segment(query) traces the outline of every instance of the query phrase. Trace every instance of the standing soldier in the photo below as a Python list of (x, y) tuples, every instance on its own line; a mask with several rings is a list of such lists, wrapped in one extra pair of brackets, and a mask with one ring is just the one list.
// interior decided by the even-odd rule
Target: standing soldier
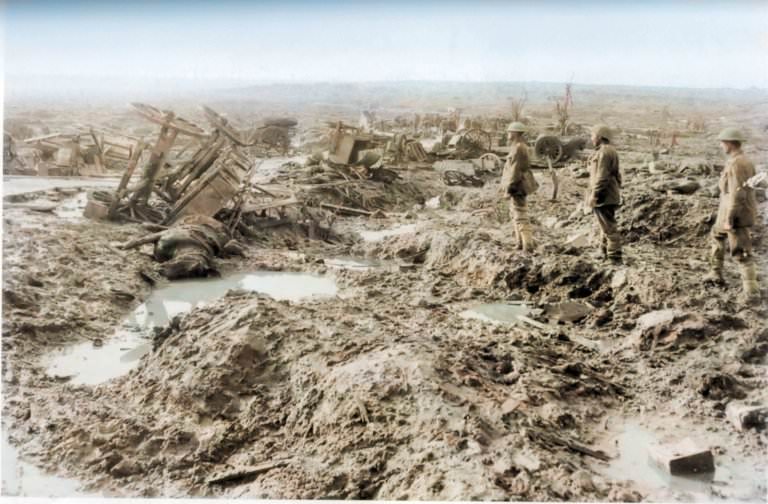
[(616, 219), (616, 212), (621, 203), (620, 190), (622, 181), (619, 166), (619, 158), (615, 149), (610, 143), (612, 135), (610, 129), (604, 125), (597, 125), (592, 128), (592, 141), (596, 149), (589, 159), (589, 191), (587, 195), (587, 207), (592, 209), (600, 228), (601, 240), (601, 248), (604, 256), (615, 263), (622, 263), (622, 247)]
[(533, 251), (535, 248), (530, 221), (528, 217), (526, 197), (535, 192), (539, 187), (530, 169), (528, 148), (524, 139), (526, 129), (525, 125), (519, 122), (513, 122), (506, 128), (509, 136), (510, 152), (505, 164), (501, 180), (501, 188), (505, 198), (511, 198), (510, 209), (510, 214), (513, 219), (517, 246), (527, 252)]
[(751, 240), (751, 229), (756, 220), (757, 208), (754, 190), (745, 183), (756, 174), (754, 165), (742, 152), (741, 145), (746, 139), (737, 128), (725, 128), (718, 137), (724, 151), (729, 158), (719, 180), (720, 200), (716, 221), (712, 230), (712, 246), (710, 258), (711, 271), (706, 280), (720, 285), (724, 284), (723, 271), (725, 252), (725, 241), (728, 240), (730, 254), (740, 265), (745, 302), (754, 303), (760, 298)]

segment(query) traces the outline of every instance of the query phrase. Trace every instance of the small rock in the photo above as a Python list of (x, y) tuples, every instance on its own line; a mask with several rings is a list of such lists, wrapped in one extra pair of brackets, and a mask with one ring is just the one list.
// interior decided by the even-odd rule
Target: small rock
[(609, 309), (601, 309), (596, 315), (593, 322), (595, 327), (601, 327), (607, 324), (613, 320), (613, 312)]
[(768, 419), (768, 406), (754, 405), (747, 404), (740, 402), (730, 402), (726, 408), (726, 416), (738, 431), (743, 431), (752, 428), (759, 430), (764, 430)]
[(386, 218), (386, 214), (381, 210), (377, 208), (370, 216), (371, 219), (379, 219)]
[(582, 231), (575, 234), (569, 236), (566, 241), (566, 245), (581, 248), (589, 246), (589, 231)]
[(556, 404), (550, 402), (543, 406), (540, 413), (543, 418), (555, 424), (562, 429), (569, 429), (576, 426), (576, 420), (572, 415)]
[(436, 196), (426, 201), (425, 205), (425, 208), (434, 209), (436, 209), (440, 207), (440, 196)]
[(591, 474), (585, 470), (578, 470), (571, 475), (571, 483), (574, 488), (574, 492), (578, 494), (580, 492), (592, 492), (595, 490), (595, 486), (592, 480)]
[(558, 221), (559, 220), (555, 217), (547, 217), (542, 220), (542, 225), (545, 227), (550, 228), (554, 228)]
[(627, 284), (627, 273), (626, 269), (619, 269), (613, 274), (611, 282), (611, 288), (615, 290), (620, 288)]
[(545, 313), (548, 317), (559, 321), (568, 322), (576, 322), (582, 320), (593, 311), (593, 308), (585, 304), (576, 302), (564, 302), (553, 305), (547, 305), (544, 307)]
[(117, 478), (121, 478), (129, 476), (140, 473), (141, 469), (139, 465), (135, 462), (129, 459), (124, 459), (113, 467), (109, 472), (112, 476)]
[(227, 255), (236, 256), (245, 256), (245, 248), (240, 243), (235, 240), (230, 240), (224, 245), (223, 250)]
[(649, 448), (649, 454), (654, 463), (672, 475), (709, 473), (715, 471), (714, 457), (710, 449), (706, 449), (699, 446), (690, 438), (686, 438), (681, 441), (674, 443), (654, 445)]
[(642, 499), (642, 495), (635, 491), (629, 489), (618, 487), (613, 487), (610, 492), (608, 496), (608, 500), (612, 502), (640, 502)]
[(44, 286), (43, 282), (38, 279), (37, 278), (30, 275), (27, 275), (26, 280), (28, 285), (34, 287), (42, 287)]

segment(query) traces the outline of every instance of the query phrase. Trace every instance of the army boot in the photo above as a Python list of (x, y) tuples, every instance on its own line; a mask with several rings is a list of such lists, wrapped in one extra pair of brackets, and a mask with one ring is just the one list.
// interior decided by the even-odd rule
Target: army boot
[(532, 231), (529, 226), (525, 225), (520, 227), (519, 233), (520, 241), (522, 248), (525, 252), (531, 252), (535, 250), (536, 246), (535, 240), (533, 238)]
[(705, 275), (703, 281), (707, 284), (721, 287), (725, 285), (722, 268), (711, 268), (709, 272)]
[(513, 226), (514, 234), (514, 247), (519, 250), (523, 250), (523, 243), (521, 237), (520, 229), (520, 225), (519, 224), (515, 222)]
[(725, 281), (723, 276), (724, 260), (724, 249), (722, 243), (718, 241), (713, 243), (710, 253), (709, 261), (710, 265), (710, 271), (704, 278), (704, 283), (717, 286), (725, 286)]
[(716, 258), (712, 258), (710, 261), (710, 270), (704, 278), (704, 283), (717, 286), (725, 286), (725, 281), (723, 275), (723, 261), (721, 261)]
[(756, 304), (760, 299), (760, 293), (757, 281), (757, 275), (755, 263), (747, 263), (745, 264), (741, 264), (741, 272), (743, 287), (742, 300), (747, 304)]

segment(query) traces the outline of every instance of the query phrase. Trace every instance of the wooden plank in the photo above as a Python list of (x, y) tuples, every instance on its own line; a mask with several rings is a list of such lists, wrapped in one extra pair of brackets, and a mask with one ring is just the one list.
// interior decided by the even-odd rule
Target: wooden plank
[(235, 468), (230, 471), (225, 472), (215, 475), (206, 482), (209, 485), (221, 484), (235, 481), (265, 473), (273, 469), (286, 466), (292, 460), (279, 460), (277, 461), (266, 462), (258, 465)]
[(284, 206), (294, 205), (300, 203), (298, 199), (294, 197), (284, 199), (262, 204), (255, 205), (251, 204), (244, 204), (242, 211), (243, 213), (252, 212), (257, 212), (263, 210)]
[(369, 211), (348, 207), (342, 206), (326, 203), (321, 203), (320, 206), (324, 208), (337, 211), (342, 213), (346, 213), (354, 215), (370, 216), (374, 214)]

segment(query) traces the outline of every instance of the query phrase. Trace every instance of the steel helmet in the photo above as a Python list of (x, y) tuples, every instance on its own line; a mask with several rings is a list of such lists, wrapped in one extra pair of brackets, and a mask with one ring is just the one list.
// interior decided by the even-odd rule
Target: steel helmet
[(609, 127), (603, 124), (599, 124), (592, 127), (591, 133), (601, 138), (605, 138), (611, 141), (612, 137), (612, 133)]
[(746, 138), (739, 129), (731, 127), (722, 130), (718, 136), (718, 140), (723, 141), (735, 141), (742, 142), (746, 141)]
[(509, 124), (506, 131), (509, 132), (514, 132), (525, 133), (527, 130), (526, 126), (522, 123), (517, 121), (510, 124)]

